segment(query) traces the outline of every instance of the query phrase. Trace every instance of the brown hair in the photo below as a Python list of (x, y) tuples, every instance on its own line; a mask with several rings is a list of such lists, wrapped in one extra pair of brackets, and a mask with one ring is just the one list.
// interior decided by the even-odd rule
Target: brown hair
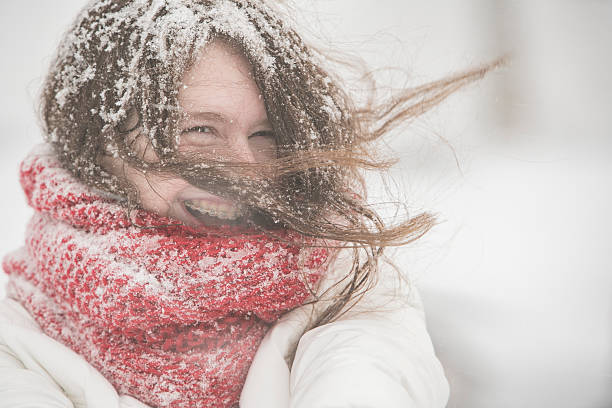
[[(453, 92), (481, 77), (496, 64), (488, 65), (418, 87), (404, 90), (383, 101), (372, 100), (360, 107), (323, 68), (320, 55), (307, 46), (296, 32), (261, 0), (206, 0), (153, 2), (149, 0), (101, 0), (92, 3), (81, 13), (61, 44), (42, 92), (42, 113), (45, 130), (64, 167), (85, 183), (122, 196), (130, 203), (137, 202), (137, 195), (125, 181), (108, 173), (100, 163), (103, 155), (114, 155), (135, 169), (179, 175), (194, 185), (223, 196), (236, 199), (248, 206), (259, 226), (280, 225), (321, 240), (331, 246), (351, 247), (353, 252), (352, 267), (335, 299), (312, 323), (311, 328), (334, 320), (375, 282), (379, 259), (385, 247), (405, 244), (419, 238), (432, 227), (434, 220), (430, 214), (419, 214), (390, 226), (365, 202), (366, 193), (361, 174), (362, 169), (385, 169), (392, 163), (377, 158), (371, 146), (377, 140), (402, 123), (426, 112)], [(177, 124), (181, 116), (177, 96), (183, 74), (194, 62), (199, 49), (215, 38), (221, 38), (237, 47), (249, 60), (257, 84), (262, 94), (279, 149), (277, 160), (257, 165), (215, 161), (208, 158), (182, 156), (177, 150)], [(149, 142), (159, 161), (147, 162), (132, 149), (126, 133), (136, 128)], [(137, 122), (133, 127), (127, 124), (132, 113), (137, 113)], [(257, 170), (259, 177), (239, 177)]]

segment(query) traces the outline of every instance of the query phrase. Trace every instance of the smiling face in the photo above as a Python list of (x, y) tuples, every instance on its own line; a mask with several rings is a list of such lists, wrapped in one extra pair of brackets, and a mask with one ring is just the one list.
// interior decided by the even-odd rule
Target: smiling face
[[(178, 98), (184, 116), (179, 126), (180, 134), (178, 150), (182, 153), (203, 155), (215, 160), (253, 163), (266, 161), (276, 157), (275, 139), (260, 92), (252, 77), (251, 68), (246, 58), (230, 46), (220, 41), (214, 41), (206, 46), (191, 69), (184, 74)], [(141, 206), (160, 215), (174, 218), (189, 226), (216, 225), (235, 222), (242, 216), (242, 209), (238, 204), (195, 187), (181, 178), (164, 176), (151, 173), (146, 174), (123, 165), (123, 161), (116, 159), (106, 159), (104, 165), (114, 174), (124, 178), (137, 188)], [(131, 136), (136, 139), (135, 150), (148, 161), (154, 161), (158, 159), (141, 136), (137, 136), (139, 131), (135, 130)]]

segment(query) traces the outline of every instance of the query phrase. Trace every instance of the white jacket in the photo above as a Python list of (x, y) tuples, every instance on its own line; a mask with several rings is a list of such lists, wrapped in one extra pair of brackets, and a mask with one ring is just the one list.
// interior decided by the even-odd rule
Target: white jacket
[[(265, 336), (253, 361), (240, 400), (240, 408), (370, 408), (440, 408), (445, 406), (448, 398), (448, 385), (426, 330), (422, 309), (415, 291), (406, 285), (397, 290), (398, 281), (386, 276), (358, 305), (339, 320), (306, 332), (299, 340), (298, 349), (291, 371), (283, 358), (302, 331), (311, 310), (310, 306), (301, 307), (283, 316)], [(0, 408), (52, 407), (57, 408), (143, 408), (148, 406), (131, 397), (118, 394), (109, 382), (79, 355), (44, 334), (34, 320), (20, 304), (10, 299), (0, 300)]]

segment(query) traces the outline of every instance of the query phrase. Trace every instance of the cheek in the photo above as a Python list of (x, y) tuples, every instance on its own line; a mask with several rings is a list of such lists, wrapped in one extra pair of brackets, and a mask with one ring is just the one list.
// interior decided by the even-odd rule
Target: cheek
[(250, 140), (249, 146), (253, 154), (254, 158), (256, 162), (265, 162), (276, 159), (278, 155), (277, 152), (277, 146), (274, 138), (268, 137), (257, 137)]
[(109, 156), (106, 156), (101, 159), (101, 165), (112, 174), (126, 181), (137, 189), (138, 193), (139, 204), (145, 209), (156, 213), (163, 216), (168, 216), (171, 208), (180, 193), (190, 185), (187, 182), (179, 178), (173, 178), (163, 177), (150, 173), (145, 176), (142, 172), (136, 170), (125, 165), (121, 159), (117, 159)]
[(140, 128), (130, 133), (127, 137), (126, 142), (136, 154), (139, 157), (146, 162), (153, 163), (159, 160), (150, 142), (147, 137), (140, 133)]
[(156, 213), (163, 216), (168, 216), (171, 209), (177, 199), (180, 192), (185, 189), (188, 185), (184, 180), (176, 178), (169, 179), (149, 174), (146, 177), (138, 172), (127, 179), (134, 184), (138, 190), (140, 205), (145, 209)]

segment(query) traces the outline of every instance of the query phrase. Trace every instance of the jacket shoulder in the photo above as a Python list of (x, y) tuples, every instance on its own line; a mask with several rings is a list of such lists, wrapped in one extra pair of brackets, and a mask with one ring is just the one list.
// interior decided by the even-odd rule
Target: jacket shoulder
[(337, 320), (308, 331), (300, 338), (290, 377), (291, 408), (337, 407), (445, 407), (448, 399), (449, 388), (442, 366), (437, 358), (425, 324), (425, 317), (417, 288), (392, 267), (381, 269), (376, 285), (366, 293), (358, 303)]

